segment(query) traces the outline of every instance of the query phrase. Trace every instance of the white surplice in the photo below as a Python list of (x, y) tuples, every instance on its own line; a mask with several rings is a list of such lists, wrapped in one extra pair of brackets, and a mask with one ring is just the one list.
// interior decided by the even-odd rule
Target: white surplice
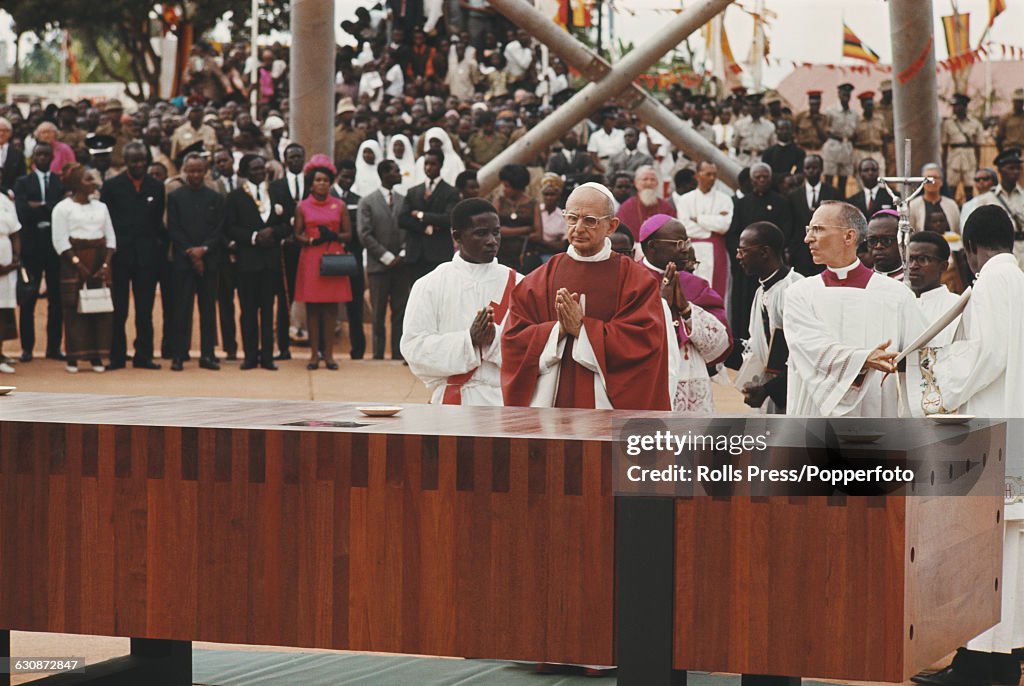
[[(700, 263), (693, 273), (714, 285), (714, 275), (716, 271), (723, 270), (727, 273), (729, 266), (727, 257), (724, 264), (716, 264), (713, 245), (704, 239), (711, 239), (724, 242), (724, 237), (731, 225), (734, 208), (734, 203), (731, 197), (713, 188), (708, 193), (704, 193), (698, 188), (681, 196), (676, 204), (677, 216), (684, 226), (690, 239), (699, 239), (692, 244), (696, 260)], [(720, 293), (724, 298), (726, 293)]]
[[(940, 284), (938, 287), (923, 293), (916, 300), (926, 321), (929, 325), (938, 320), (958, 302), (959, 296), (951, 292), (944, 284)], [(947, 345), (952, 341), (960, 320), (959, 316), (931, 340), (929, 347), (941, 347)]]
[[(21, 225), (18, 219), (14, 203), (5, 194), (0, 194), (0, 266), (10, 265), (14, 259), (11, 237), (20, 231)], [(14, 270), (0, 277), (0, 309), (14, 309), (17, 305), (16, 291), (18, 275), (18, 271)]]
[[(901, 413), (896, 377), (891, 376), (882, 383), (883, 374), (875, 370), (862, 370), (872, 349), (888, 340), (892, 341), (889, 350), (901, 350), (924, 330), (925, 324), (912, 292), (904, 285), (890, 278), (872, 273), (865, 287), (827, 286), (823, 275), (807, 278), (788, 287), (783, 318), (790, 354), (788, 362), (787, 414), (821, 417), (896, 417)], [(864, 269), (858, 261), (842, 269), (828, 269), (841, 281), (845, 281), (854, 269)]]
[[(698, 305), (690, 302), (691, 310), (687, 340), (679, 347), (680, 353), (677, 370), (677, 380), (674, 393), (673, 410), (678, 412), (709, 413), (714, 412), (713, 395), (711, 381), (707, 370), (707, 366), (724, 355), (730, 345), (728, 329), (718, 318)], [(663, 275), (665, 270), (658, 268), (643, 258), (642, 265)]]
[[(502, 325), (498, 325), (493, 342), (485, 349), (473, 345), (469, 331), (477, 312), (492, 302), (501, 303), (511, 270), (495, 261), (484, 264), (467, 263), (457, 252), (450, 263), (445, 263), (415, 282), (410, 293), (404, 320), (401, 351), (411, 370), (432, 392), (431, 403), (441, 405), (449, 377), (477, 370), (461, 389), (462, 405), (503, 406), (500, 374)], [(517, 283), (523, 276), (517, 275)]]
[[(936, 350), (926, 349), (920, 356), (929, 358), (935, 391), (940, 395), (942, 407), (949, 412), (961, 412), (989, 418), (1019, 418), (1008, 425), (1007, 475), (1024, 477), (1024, 467), (1020, 459), (1020, 418), (1024, 416), (1024, 277), (1013, 254), (1005, 253), (990, 258), (980, 271), (952, 342)], [(966, 645), (971, 650), (1006, 653), (1024, 645), (1024, 506), (1018, 503), (1006, 506), (1003, 551), (1001, 622)], [(908, 378), (921, 370), (915, 366), (908, 369)]]
[[(755, 359), (758, 368), (764, 368), (768, 362), (770, 346), (770, 339), (765, 335), (762, 312), (767, 312), (769, 336), (780, 330), (785, 332), (784, 315), (787, 291), (792, 284), (802, 281), (804, 277), (794, 269), (790, 269), (786, 275), (773, 282), (774, 274), (759, 285), (755, 293), (751, 309), (749, 324), (749, 355)], [(767, 398), (759, 410), (763, 413), (777, 414), (781, 410), (771, 398)], [(764, 283), (770, 283), (769, 288), (765, 288)]]
[[(561, 359), (569, 336), (561, 337), (561, 325), (557, 320), (540, 355), (539, 364), (539, 374), (530, 405), (532, 407), (555, 407)], [(579, 337), (574, 339), (572, 354), (573, 360), (594, 374), (594, 387), (595, 409), (614, 409), (608, 396), (604, 374), (588, 336), (585, 327), (581, 327)], [(677, 388), (680, 353), (670, 310), (663, 300), (661, 302), (665, 319), (668, 353), (668, 389)], [(571, 244), (566, 252), (569, 258), (583, 262), (596, 262), (608, 260), (612, 255), (610, 239), (606, 238), (603, 249), (593, 256), (581, 256)], [(586, 313), (585, 298), (581, 298), (581, 305)]]

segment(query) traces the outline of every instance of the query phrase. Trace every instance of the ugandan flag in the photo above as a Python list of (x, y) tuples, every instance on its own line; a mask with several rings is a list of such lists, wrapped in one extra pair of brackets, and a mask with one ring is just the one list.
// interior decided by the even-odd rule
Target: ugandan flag
[(848, 25), (843, 23), (843, 46), (842, 53), (843, 57), (848, 57), (865, 61), (875, 64), (879, 63), (880, 59), (878, 55), (861, 41)]
[(956, 14), (942, 17), (948, 55), (953, 58), (971, 52), (969, 37), (970, 33), (969, 14)]
[(989, 20), (988, 25), (991, 26), (998, 15), (1005, 11), (1006, 7), (1005, 0), (989, 0)]

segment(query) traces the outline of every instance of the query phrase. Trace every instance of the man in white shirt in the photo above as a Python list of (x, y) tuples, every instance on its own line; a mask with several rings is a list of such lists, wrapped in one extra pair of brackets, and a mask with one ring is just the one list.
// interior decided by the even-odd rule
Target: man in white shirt
[(788, 289), (783, 320), (790, 352), (788, 367), (787, 414), (805, 416), (838, 417), (898, 417), (900, 401), (896, 380), (881, 377), (896, 371), (893, 361), (897, 354), (924, 329), (923, 318), (909, 289), (892, 279), (878, 274), (863, 266), (857, 256), (857, 248), (866, 233), (866, 221), (858, 209), (844, 202), (826, 201), (815, 212), (807, 229), (805, 239), (814, 262), (827, 266), (821, 274), (792, 284)]
[(530, 70), (534, 57), (529, 34), (525, 29), (519, 28), (516, 34), (516, 39), (508, 43), (504, 50), (504, 56), (507, 62), (506, 70), (509, 76), (509, 82), (514, 83), (530, 79)]
[(966, 201), (960, 210), (960, 227), (958, 232), (962, 233), (963, 229), (970, 214), (978, 207), (985, 204), (990, 204), (987, 197), (990, 190), (998, 184), (998, 178), (994, 169), (987, 167), (977, 169), (974, 175), (973, 180), (975, 191), (975, 196)]
[[(951, 252), (948, 242), (939, 234), (927, 230), (913, 234), (910, 238), (905, 279), (913, 292), (928, 324), (935, 322), (955, 305), (959, 298), (940, 281), (947, 266)], [(929, 342), (931, 347), (941, 347), (949, 344), (952, 340), (960, 320), (959, 316)]]
[(381, 60), (381, 71), (384, 75), (384, 94), (389, 97), (402, 97), (404, 93), (405, 79), (401, 65), (394, 61), (389, 54), (385, 54)]
[(699, 264), (694, 273), (709, 282), (714, 290), (724, 297), (727, 291), (729, 268), (729, 260), (724, 236), (731, 225), (734, 205), (730, 197), (714, 188), (717, 178), (717, 167), (713, 162), (703, 161), (698, 164), (696, 176), (697, 188), (681, 196), (676, 205), (677, 216), (683, 224), (692, 243), (695, 256)]
[(601, 119), (602, 127), (590, 134), (587, 149), (595, 159), (595, 164), (602, 173), (606, 170), (609, 159), (626, 149), (626, 144), (623, 130), (615, 127), (617, 119), (617, 111), (613, 106), (602, 111)]
[[(1024, 412), (1024, 279), (1014, 254), (1014, 227), (1007, 213), (990, 205), (977, 208), (966, 223), (963, 234), (964, 251), (971, 271), (979, 274), (953, 341), (940, 349), (925, 347), (914, 365), (915, 355), (908, 358), (908, 382), (923, 391), (918, 398), (925, 413), (968, 413), (987, 418), (1020, 418)], [(1024, 588), (1019, 551), (1024, 515), (1019, 505), (1006, 505), (1001, 582), (1001, 622), (970, 641), (958, 652), (949, 667), (934, 674), (914, 676), (913, 681), (931, 686), (952, 686), (974, 684), (1018, 684), (1021, 677), (1020, 661), (1010, 653), (1024, 645)], [(1020, 428), (1015, 421), (1008, 424), (1010, 446), (1020, 446), (1011, 433)]]
[(406, 309), (401, 344), (402, 353), (412, 372), (431, 388), (431, 404), (478, 405), (501, 406), (501, 333), (512, 290), (521, 278), (515, 271), (499, 264), (496, 257), (500, 239), (500, 222), (495, 208), (487, 200), (472, 198), (458, 203), (451, 212), (451, 235), (458, 249), (451, 262), (443, 264), (414, 283)]

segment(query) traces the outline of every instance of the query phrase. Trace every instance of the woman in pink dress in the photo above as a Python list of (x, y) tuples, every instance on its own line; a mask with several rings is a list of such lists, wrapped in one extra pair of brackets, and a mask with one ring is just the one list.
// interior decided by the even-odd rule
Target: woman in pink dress
[(328, 194), (336, 174), (335, 167), (326, 155), (318, 154), (312, 157), (303, 170), (306, 177), (306, 187), (310, 189), (310, 195), (297, 206), (294, 227), (297, 240), (303, 247), (300, 254), (296, 279), (295, 300), (306, 304), (308, 329), (312, 357), (306, 368), (313, 370), (318, 368), (319, 340), (323, 343), (322, 352), (326, 367), (331, 370), (337, 370), (338, 366), (333, 357), (336, 319), (339, 303), (350, 301), (352, 297), (349, 276), (320, 276), (320, 263), (323, 255), (345, 253), (343, 242), (351, 239), (352, 231), (345, 202)]

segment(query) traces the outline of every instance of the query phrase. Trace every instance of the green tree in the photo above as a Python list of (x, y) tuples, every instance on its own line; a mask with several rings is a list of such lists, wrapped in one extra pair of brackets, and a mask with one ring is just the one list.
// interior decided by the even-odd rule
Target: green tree
[[(101, 70), (110, 78), (123, 82), (132, 98), (143, 100), (147, 91), (154, 98), (159, 91), (160, 57), (152, 48), (151, 38), (161, 35), (163, 3), (146, 0), (5, 0), (4, 9), (14, 17), (16, 34), (32, 31), (42, 36), (55, 29), (69, 29), (97, 59)], [(202, 36), (223, 19), (227, 19), (234, 35), (242, 34), (249, 22), (251, 5), (247, 0), (192, 0), (176, 7), (184, 14), (176, 30), (180, 31), (185, 22), (191, 22), (194, 37)], [(287, 23), (290, 2), (264, 3), (260, 15), (261, 29), (280, 28)]]

